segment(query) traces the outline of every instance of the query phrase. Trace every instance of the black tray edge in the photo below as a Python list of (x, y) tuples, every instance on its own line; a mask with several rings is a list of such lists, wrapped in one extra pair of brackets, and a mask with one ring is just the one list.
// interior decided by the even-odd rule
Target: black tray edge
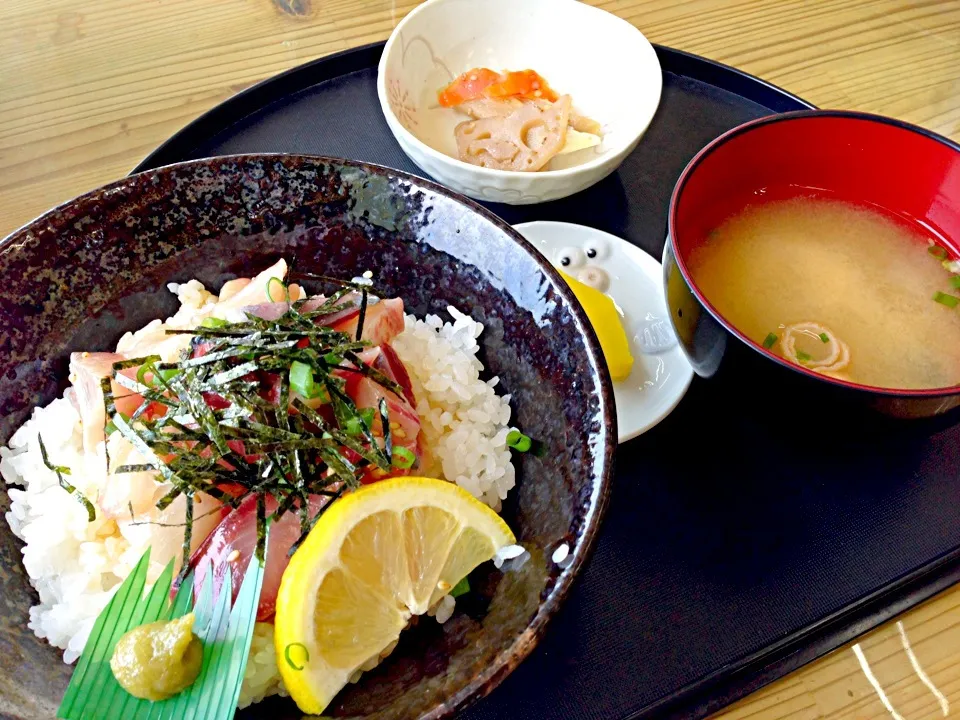
[(894, 580), (882, 588), (807, 626), (756, 653), (744, 657), (680, 689), (625, 719), (632, 720), (643, 717), (688, 718), (701, 718), (716, 712), (773, 682), (837, 649), (960, 582), (960, 548), (956, 548)]
[[(960, 547), (895, 580), (879, 590), (751, 655), (742, 658), (680, 689), (632, 715), (630, 720), (653, 715), (672, 718), (703, 717), (715, 712), (860, 636), (960, 581)], [(143, 159), (131, 172), (139, 172), (181, 161), (201, 143), (268, 105), (325, 80), (374, 66), (378, 63), (384, 43), (377, 42), (325, 56), (297, 66), (259, 82), (220, 103), (185, 126)], [(659, 45), (653, 45), (667, 72), (692, 77), (738, 95), (777, 112), (816, 108), (812, 104), (783, 89), (740, 70), (693, 54)]]
[[(268, 105), (322, 81), (378, 65), (385, 42), (376, 42), (322, 57), (297, 66), (261, 81), (218, 104), (183, 127), (143, 159), (131, 172), (136, 173), (181, 161), (201, 143)], [(738, 95), (777, 112), (816, 108), (812, 104), (772, 84), (730, 66), (689, 53), (654, 44), (662, 67), (675, 74), (692, 77)]]

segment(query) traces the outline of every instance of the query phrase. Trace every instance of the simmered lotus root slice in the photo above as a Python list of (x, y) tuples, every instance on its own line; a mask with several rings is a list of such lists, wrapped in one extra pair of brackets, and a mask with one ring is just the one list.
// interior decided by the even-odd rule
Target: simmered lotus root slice
[[(481, 119), (495, 117), (507, 117), (525, 104), (533, 104), (542, 111), (550, 108), (554, 104), (544, 100), (520, 100), (513, 98), (498, 100), (486, 98), (480, 98), (460, 104), (457, 109), (475, 119)], [(569, 127), (581, 132), (602, 136), (602, 127), (598, 121), (578, 113), (575, 109), (571, 109), (569, 117)]]
[(571, 97), (565, 94), (548, 108), (542, 109), (531, 103), (525, 104), (506, 117), (493, 117), (464, 122), (457, 126), (455, 132), (460, 160), (489, 169), (520, 171), (539, 171), (564, 147), (571, 108)]

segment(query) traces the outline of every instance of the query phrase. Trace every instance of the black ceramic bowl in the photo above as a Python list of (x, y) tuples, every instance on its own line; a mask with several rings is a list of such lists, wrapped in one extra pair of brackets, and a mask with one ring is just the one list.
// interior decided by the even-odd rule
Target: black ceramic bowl
[[(919, 127), (874, 115), (842, 111), (799, 111), (754, 120), (733, 129), (710, 143), (691, 160), (674, 187), (668, 218), (668, 237), (663, 260), (664, 280), (673, 326), (696, 372), (702, 376), (724, 375), (742, 398), (755, 393), (763, 404), (791, 395), (800, 408), (827, 401), (833, 411), (855, 411), (868, 407), (896, 417), (924, 417), (942, 414), (960, 404), (960, 386), (926, 389), (902, 389), (873, 387), (827, 376), (787, 361), (746, 336), (713, 306), (692, 278), (687, 259), (715, 226), (761, 198), (821, 195), (882, 210), (913, 226), (939, 244), (944, 255), (956, 259), (960, 251), (960, 145)], [(864, 238), (864, 253), (871, 252), (868, 238)]]
[[(339, 695), (327, 714), (361, 718), (440, 718), (489, 692), (532, 650), (584, 563), (606, 505), (617, 435), (611, 384), (597, 341), (580, 307), (552, 267), (511, 228), (479, 206), (432, 183), (391, 170), (334, 159), (269, 155), (205, 159), (138, 174), (73, 200), (14, 233), (0, 244), (0, 408), (0, 442), (6, 442), (35, 406), (49, 403), (66, 388), (69, 351), (112, 349), (122, 333), (173, 313), (177, 304), (165, 284), (195, 278), (214, 289), (233, 276), (248, 276), (283, 256), (302, 269), (348, 278), (372, 269), (380, 286), (403, 299), (409, 312), (442, 314), (452, 304), (485, 323), (481, 356), (488, 373), (501, 377), (500, 390), (512, 394), (513, 421), (545, 446), (544, 454), (517, 457), (518, 483), (504, 507), (504, 517), (533, 557), (519, 572), (493, 573), (478, 594), (483, 599), (441, 626), (427, 622), (410, 631), (388, 661)], [(28, 608), (37, 601), (20, 562), (19, 543), (2, 522), (0, 542), (0, 716), (18, 718), (52, 717), (70, 674), (59, 653), (26, 628)], [(276, 699), (240, 714), (244, 717), (300, 718), (291, 701)], [(564, 571), (550, 561), (552, 549), (569, 542), (574, 560)]]

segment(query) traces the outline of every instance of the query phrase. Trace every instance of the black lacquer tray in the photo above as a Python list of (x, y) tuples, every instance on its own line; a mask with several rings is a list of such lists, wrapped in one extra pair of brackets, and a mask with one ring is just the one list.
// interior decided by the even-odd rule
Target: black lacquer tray
[[(696, 379), (685, 399), (666, 422), (620, 448), (612, 500), (593, 559), (537, 650), (493, 694), (464, 713), (468, 719), (558, 720), (565, 718), (616, 720), (652, 715), (687, 717), (705, 714), (819, 656), (960, 579), (960, 416), (919, 423), (870, 423), (854, 427), (816, 429), (816, 408), (781, 410), (738, 402), (738, 389)], [(808, 103), (737, 70), (669, 48), (656, 47), (664, 73), (664, 93), (658, 114), (639, 147), (613, 176), (572, 198), (538, 206), (489, 205), (507, 221), (557, 220), (590, 225), (623, 237), (660, 259), (670, 190), (684, 165), (706, 142), (741, 122), (775, 112), (811, 107)], [(138, 170), (202, 156), (252, 152), (281, 152), (328, 155), (368, 161), (422, 174), (399, 149), (381, 115), (374, 84), (382, 43), (319, 59), (263, 82), (216, 107), (174, 136), (140, 164)], [(256, 706), (250, 717), (269, 717), (267, 706)]]

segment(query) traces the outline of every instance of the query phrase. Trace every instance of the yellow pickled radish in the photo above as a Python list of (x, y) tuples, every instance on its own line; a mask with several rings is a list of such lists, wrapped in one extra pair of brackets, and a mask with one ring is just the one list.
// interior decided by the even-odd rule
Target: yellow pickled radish
[(616, 307), (612, 299), (603, 293), (573, 278), (562, 271), (558, 270), (582, 305), (597, 335), (613, 381), (621, 381), (628, 377), (635, 362), (631, 353), (628, 339)]

